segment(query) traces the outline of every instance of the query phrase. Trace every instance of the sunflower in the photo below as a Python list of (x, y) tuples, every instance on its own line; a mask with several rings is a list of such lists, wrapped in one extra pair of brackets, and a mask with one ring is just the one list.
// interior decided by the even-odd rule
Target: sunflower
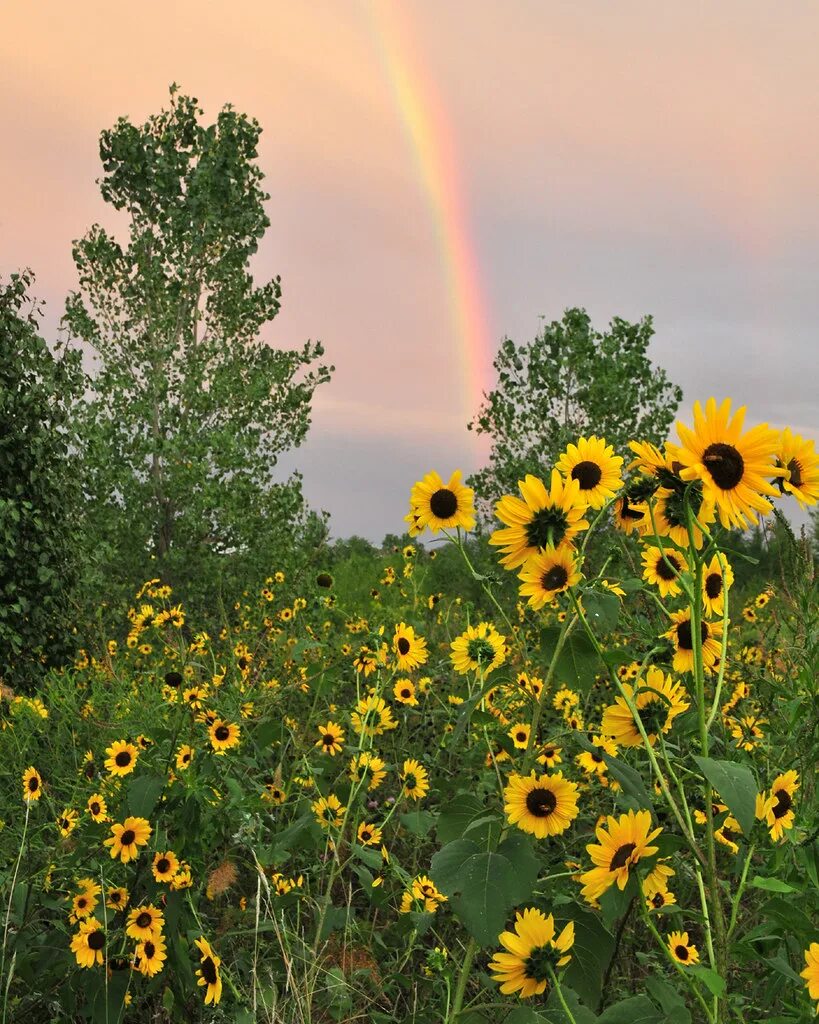
[[(819, 943), (813, 942), (804, 953), (806, 966), (799, 976), (805, 979), (810, 999), (815, 1000), (819, 1000)], [(819, 1013), (819, 1005), (816, 1012)]]
[(321, 797), (310, 805), (318, 822), (323, 828), (338, 827), (342, 825), (347, 808), (343, 806), (337, 796), (331, 793), (326, 797)]
[(775, 778), (771, 788), (770, 795), (766, 803), (765, 819), (770, 831), (772, 841), (779, 841), (783, 836), (784, 831), (792, 829), (795, 818), (793, 807), (793, 797), (800, 784), (796, 770), (791, 770)]
[[(648, 506), (644, 500), (638, 500), (626, 492), (615, 500), (612, 507), (612, 516), (615, 527), (623, 533), (628, 534), (645, 527), (648, 511)], [(650, 520), (647, 527), (650, 531)]]
[(814, 440), (805, 440), (799, 435), (794, 435), (789, 428), (784, 430), (780, 436), (776, 454), (776, 465), (784, 471), (784, 475), (775, 481), (781, 492), (789, 494), (796, 498), (802, 508), (815, 504), (819, 495), (819, 455), (814, 451)]
[(421, 800), (429, 792), (429, 777), (426, 768), (414, 759), (406, 759), (403, 764), (403, 769), (399, 776), (403, 780), (402, 794), (414, 800)]
[(506, 952), (498, 951), (488, 966), (494, 980), (500, 984), (500, 992), (506, 996), (519, 992), (521, 999), (542, 994), (547, 988), (551, 971), (566, 966), (572, 957), (569, 953), (574, 941), (574, 922), (569, 922), (557, 938), (553, 915), (546, 916), (537, 908), (528, 908), (516, 914), (514, 931), (503, 931), (498, 940)]
[(537, 758), (537, 763), (542, 765), (549, 769), (553, 768), (558, 764), (562, 763), (561, 753), (563, 749), (551, 744), (547, 744), (541, 748), (540, 752)]
[(104, 763), (109, 773), (114, 776), (125, 776), (134, 770), (139, 754), (139, 750), (135, 745), (123, 740), (114, 742), (105, 752), (108, 756)]
[(358, 827), (357, 833), (358, 841), (364, 846), (380, 844), (382, 833), (381, 828), (375, 825), (365, 822), (361, 822)]
[[(680, 673), (693, 671), (694, 665), (693, 639), (692, 634), (690, 608), (670, 614), (674, 625), (662, 636), (671, 641), (674, 647), (673, 668)], [(710, 672), (718, 663), (721, 653), (721, 645), (717, 638), (717, 628), (703, 619), (700, 624), (702, 643), (702, 658), (705, 671)]]
[(703, 566), (702, 587), (702, 599), (704, 609), (707, 615), (721, 618), (724, 613), (724, 607), (725, 595), (734, 582), (734, 575), (730, 564), (723, 554), (721, 561), (719, 556), (715, 554), (709, 565)]
[(728, 815), (721, 826), (714, 831), (715, 838), (723, 845), (729, 848), (735, 856), (739, 851), (739, 848), (737, 840), (742, 838), (742, 831), (738, 822), (732, 815)]
[(388, 706), (383, 698), (371, 694), (357, 702), (355, 710), (350, 714), (353, 727), (358, 734), (373, 737), (381, 735), (385, 732), (397, 728), (398, 724), (392, 716), (392, 709)]
[(634, 687), (627, 683), (622, 684), (626, 697), (616, 696), (614, 704), (604, 709), (600, 730), (621, 745), (627, 747), (642, 746), (643, 740), (626, 698), (632, 701), (651, 745), (655, 744), (659, 733), (667, 734), (671, 728), (674, 718), (688, 709), (687, 693), (681, 682), (675, 682), (658, 667), (652, 665)]
[(369, 778), (368, 790), (372, 791), (378, 788), (386, 777), (385, 762), (376, 754), (369, 752), (362, 752), (350, 760), (348, 773), (352, 782), (362, 782)]
[(200, 952), (200, 966), (196, 973), (199, 979), (196, 985), (205, 987), (205, 1005), (211, 1003), (216, 1004), (220, 1001), (222, 992), (222, 984), (219, 969), (221, 960), (214, 952), (205, 938), (201, 937), (194, 942)]
[(127, 863), (139, 855), (138, 847), (146, 845), (150, 837), (152, 829), (148, 821), (140, 817), (127, 817), (122, 824), (115, 823), (111, 827), (112, 836), (104, 841), (104, 845), (111, 847), (110, 855), (113, 860), (119, 856), (123, 863)]
[(152, 872), (156, 881), (162, 883), (169, 883), (176, 874), (180, 866), (178, 856), (172, 851), (167, 851), (162, 853), (158, 852), (155, 854), (152, 865)]
[(583, 884), (582, 895), (588, 900), (598, 900), (615, 882), (622, 892), (629, 880), (629, 872), (641, 859), (657, 852), (657, 847), (648, 845), (662, 832), (661, 827), (651, 831), (651, 816), (649, 810), (631, 811), (617, 819), (609, 815), (605, 825), (599, 825), (595, 832), (599, 845), (590, 844), (585, 848), (596, 866), (579, 877)]
[(469, 532), (475, 526), (474, 503), (474, 493), (472, 489), (464, 486), (461, 482), (461, 471), (454, 471), (446, 485), (437, 472), (432, 471), (414, 485), (410, 497), (410, 513), (404, 518), (410, 525), (409, 536), (415, 536), (427, 527), (434, 533), (439, 530), (459, 527)]
[(695, 546), (699, 549), (703, 542), (703, 534), (700, 525), (706, 527), (716, 520), (716, 508), (714, 502), (705, 497), (702, 486), (696, 484), (688, 489), (683, 485), (672, 487), (660, 487), (656, 492), (651, 508), (647, 513), (643, 522), (638, 525), (638, 532), (643, 536), (653, 535), (655, 525), (659, 536), (665, 536), (682, 547), (687, 547), (690, 540), (687, 527), (686, 498), (695, 516), (694, 533)]
[(653, 896), (646, 898), (646, 907), (648, 911), (659, 910), (665, 907), (676, 903), (676, 896), (669, 890), (655, 892)]
[(680, 593), (679, 577), (681, 573), (688, 571), (688, 564), (682, 553), (671, 547), (646, 546), (643, 551), (642, 558), (644, 568), (643, 577), (648, 583), (658, 587), (661, 597), (676, 596)]
[(587, 506), (594, 509), (600, 509), (623, 485), (621, 474), (623, 458), (614, 454), (613, 446), (606, 444), (605, 439), (591, 435), (588, 439), (581, 437), (576, 444), (570, 444), (556, 463), (556, 468), (567, 477), (578, 482), (582, 499)]
[(226, 751), (238, 745), (240, 741), (240, 727), (236, 724), (217, 718), (209, 727), (209, 734), (211, 745), (217, 755), (223, 756)]
[(689, 942), (689, 937), (687, 932), (673, 932), (668, 935), (668, 948), (674, 960), (683, 965), (690, 965), (699, 963), (699, 955), (695, 946)]
[(177, 770), (184, 771), (189, 767), (194, 755), (194, 748), (187, 744), (182, 744), (176, 754), (176, 766)]
[(32, 765), (22, 774), (23, 800), (27, 803), (33, 802), (39, 800), (42, 792), (42, 779), (38, 771)]
[(757, 714), (743, 715), (737, 719), (728, 719), (727, 723), (730, 727), (732, 737), (735, 741), (735, 745), (739, 748), (749, 752), (755, 749), (764, 738), (764, 733), (760, 726), (768, 722)]
[(127, 905), (129, 897), (128, 891), (123, 887), (115, 887), (111, 886), (106, 892), (106, 906), (116, 911), (121, 910)]
[(500, 547), (504, 555), (500, 563), (509, 569), (515, 569), (524, 563), (527, 558), (549, 548), (555, 548), (567, 543), (581, 530), (587, 529), (589, 524), (583, 517), (587, 506), (581, 496), (578, 480), (565, 480), (555, 468), (551, 476), (551, 485), (549, 491), (540, 479), (530, 474), (518, 484), (523, 500), (511, 495), (504, 495), (496, 505), (495, 514), (505, 527), (492, 533), (489, 540), (491, 545)]
[(90, 918), (81, 922), (78, 931), (72, 938), (70, 946), (71, 950), (75, 955), (78, 966), (85, 968), (91, 968), (96, 964), (100, 965), (104, 963), (105, 932), (101, 923), (95, 918)]
[(57, 825), (61, 836), (65, 838), (73, 832), (77, 825), (79, 817), (79, 812), (74, 809), (66, 808), (57, 819)]
[(746, 408), (741, 406), (731, 418), (731, 400), (726, 398), (718, 408), (714, 398), (709, 398), (704, 414), (699, 401), (694, 404), (694, 430), (679, 422), (676, 427), (682, 444), (673, 448), (673, 455), (681, 464), (680, 476), (684, 481), (701, 480), (706, 498), (716, 504), (722, 526), (728, 528), (735, 526), (740, 529), (757, 522), (757, 514), (767, 515), (773, 506), (763, 495), (775, 496), (780, 492), (768, 482), (768, 478), (783, 476), (786, 470), (775, 465), (775, 458), (779, 444), (779, 435), (766, 424), (758, 425), (743, 435), (742, 431)]
[(507, 734), (511, 739), (516, 749), (527, 749), (531, 726), (527, 723), (519, 723), (514, 725), (508, 730)]
[(108, 818), (106, 801), (101, 794), (95, 793), (88, 799), (86, 807), (89, 814), (94, 822), (105, 822)]
[(412, 880), (411, 891), (412, 895), (415, 899), (424, 902), (424, 909), (429, 912), (435, 912), (438, 905), (448, 901), (447, 897), (439, 891), (434, 882), (428, 876), (420, 875)]
[(417, 706), (419, 702), (416, 696), (415, 685), (408, 679), (404, 678), (396, 681), (393, 690), (394, 698), (400, 703), (412, 706)]
[(578, 694), (574, 691), (567, 687), (563, 687), (555, 693), (552, 703), (554, 709), (565, 715), (578, 705), (580, 699)]
[(549, 775), (536, 776), (534, 772), (527, 776), (512, 774), (504, 791), (504, 808), (508, 822), (539, 839), (560, 834), (567, 830), (579, 812), (577, 804), (578, 788), (576, 784), (564, 778), (562, 772)]
[(161, 972), (164, 966), (164, 962), (167, 958), (165, 941), (161, 934), (156, 934), (142, 941), (136, 948), (135, 953), (138, 971), (145, 976), (152, 977)]
[(557, 594), (563, 592), (580, 581), (582, 574), (578, 571), (579, 561), (568, 546), (555, 549), (549, 549), (527, 558), (519, 574), (522, 584), (519, 588), (520, 597), (527, 597), (529, 606), (536, 610), (553, 601)]
[(92, 914), (98, 903), (94, 891), (86, 890), (73, 897), (72, 904), (72, 912), (69, 918), (72, 922), (85, 919)]
[(151, 905), (133, 908), (130, 912), (127, 921), (126, 935), (138, 941), (142, 941), (161, 932), (164, 926), (164, 916), (163, 911)]
[(410, 672), (423, 664), (428, 660), (429, 654), (426, 647), (426, 640), (421, 637), (416, 637), (413, 627), (408, 626), (401, 622), (396, 628), (393, 640), (393, 649), (397, 670), (401, 672)]
[(495, 630), (494, 626), (487, 622), (481, 622), (476, 626), (471, 626), (451, 644), (451, 657), (454, 668), (460, 674), (475, 671), (487, 675), (502, 664), (506, 657), (505, 643), (507, 639)]
[(343, 728), (339, 725), (329, 720), (326, 725), (319, 725), (318, 730), (320, 734), (320, 738), (315, 744), (316, 747), (320, 747), (324, 753), (333, 756), (342, 751), (345, 740), (345, 734)]
[(643, 894), (649, 897), (659, 892), (665, 892), (668, 888), (669, 879), (675, 876), (676, 872), (665, 862), (668, 858), (662, 858), (657, 860), (655, 864), (642, 880), (642, 888)]

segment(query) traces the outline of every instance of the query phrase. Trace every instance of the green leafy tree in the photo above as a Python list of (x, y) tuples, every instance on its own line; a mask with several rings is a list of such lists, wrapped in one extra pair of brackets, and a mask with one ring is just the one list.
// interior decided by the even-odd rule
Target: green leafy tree
[(107, 560), (106, 576), (133, 583), (150, 573), (171, 581), (191, 600), (191, 589), (208, 590), (216, 578), (237, 582), (252, 566), (263, 571), (292, 543), (306, 514), (298, 474), (283, 482), (274, 474), (279, 455), (301, 443), (308, 431), (313, 391), (330, 377), (332, 368), (319, 363), (324, 348), (316, 342), (291, 351), (271, 348), (259, 335), (280, 309), (280, 278), (256, 285), (248, 267), (269, 224), (257, 155), (260, 124), (226, 105), (212, 124), (202, 124), (198, 102), (171, 87), (170, 106), (138, 126), (123, 118), (101, 135), (101, 197), (128, 218), (128, 239), (123, 244), (97, 224), (72, 249), (81, 287), (67, 299), (64, 322), (72, 337), (82, 340), (94, 355), (84, 420), (86, 482), (94, 530)]
[(53, 354), (38, 332), (41, 306), (29, 296), (34, 276), (26, 270), (0, 285), (0, 678), (14, 686), (30, 687), (36, 680), (43, 665), (58, 663), (71, 647), (74, 589), (79, 575), (81, 540), (79, 476), (71, 430), (70, 408), (82, 392), (82, 372), (76, 353)]
[(492, 443), (489, 464), (469, 479), (482, 499), (482, 513), (489, 514), (491, 503), (505, 493), (517, 493), (517, 482), (529, 473), (545, 477), (567, 444), (592, 433), (606, 438), (620, 455), (628, 456), (627, 441), (636, 438), (660, 442), (666, 438), (682, 395), (681, 389), (669, 381), (665, 371), (651, 363), (646, 352), (654, 332), (650, 316), (634, 324), (615, 317), (603, 333), (595, 330), (585, 309), (567, 309), (562, 320), (549, 323), (530, 344), (518, 345), (506, 337), (494, 361), (498, 384), (490, 393), (468, 429), (490, 436)]

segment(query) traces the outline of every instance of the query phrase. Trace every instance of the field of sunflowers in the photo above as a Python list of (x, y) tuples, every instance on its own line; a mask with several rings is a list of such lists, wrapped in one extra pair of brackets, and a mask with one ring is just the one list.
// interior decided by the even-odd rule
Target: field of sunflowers
[[(49, 677), (37, 694), (2, 693), (0, 1022), (343, 1022), (441, 1024), (672, 1024), (813, 1021), (819, 999), (819, 816), (816, 798), (819, 625), (812, 560), (794, 540), (792, 562), (769, 580), (746, 570), (740, 587), (736, 538), (746, 526), (790, 503), (813, 504), (819, 496), (819, 461), (811, 441), (761, 425), (745, 430), (743, 411), (709, 400), (662, 449), (635, 439), (631, 464), (597, 436), (578, 438), (540, 478), (529, 476), (498, 502), (486, 545), (475, 540), (475, 497), (457, 473), (429, 473), (411, 489), (404, 544), (346, 575), (333, 565), (293, 579), (271, 567), (263, 588), (247, 592), (218, 631), (204, 632), (161, 578), (142, 584), (120, 632)], [(462, 566), (447, 588), (435, 566), (446, 557)]]

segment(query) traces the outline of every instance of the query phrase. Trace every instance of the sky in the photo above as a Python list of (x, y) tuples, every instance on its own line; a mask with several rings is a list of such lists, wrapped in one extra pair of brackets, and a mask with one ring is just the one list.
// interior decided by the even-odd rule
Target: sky
[(68, 5), (3, 0), (0, 20), (0, 275), (30, 265), (48, 310), (44, 331), (54, 337), (66, 295), (76, 284), (70, 244), (96, 222), (117, 228), (97, 189), (99, 132), (124, 114), (138, 124), (166, 104), (171, 81), (198, 98), (211, 118), (226, 101), (258, 119), (264, 130), (260, 147), (271, 225), (252, 270), (259, 279), (282, 277), (283, 306), (264, 337), (278, 347), (320, 339), (337, 372), (316, 396), (310, 436), (281, 468), (299, 467), (309, 502), (330, 512), (334, 536), (400, 534), (411, 484), (431, 469), (473, 471), (487, 457), (486, 441), (465, 430), (493, 381), (492, 356), (504, 335), (524, 344), (569, 306), (585, 306), (596, 325), (652, 314), (657, 328), (649, 355), (685, 390), (680, 416), (690, 422), (693, 401), (729, 396), (748, 407), (748, 425), (762, 420), (818, 439), (819, 199), (819, 6), (804, 0), (782, 7), (749, 0), (638, 2), (535, 0), (314, 0), (309, 5), (263, 0), (144, 0), (138, 7), (84, 0)]

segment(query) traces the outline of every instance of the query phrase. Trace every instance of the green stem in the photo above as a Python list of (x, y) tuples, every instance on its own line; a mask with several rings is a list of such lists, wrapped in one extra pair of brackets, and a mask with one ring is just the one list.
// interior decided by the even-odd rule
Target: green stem
[(729, 942), (736, 927), (738, 913), (741, 899), (746, 885), (749, 868), (755, 848), (755, 844), (751, 844), (748, 850), (743, 867), (738, 888), (732, 900), (732, 907), (730, 920), (728, 928), (727, 937)]
[(651, 919), (643, 901), (639, 901), (641, 906), (644, 921), (655, 939), (658, 946), (672, 966), (683, 979), (701, 1006), (709, 1024), (715, 1024), (716, 1018), (714, 1014), (707, 1004), (694, 980), (674, 958), (667, 944), (662, 938), (659, 932)]
[(576, 1020), (565, 999), (557, 976), (553, 967), (549, 964), (547, 967), (551, 980), (558, 997), (559, 1001), (570, 1024), (577, 1024)]
[(474, 939), (470, 937), (458, 977), (450, 1013), (447, 1019), (447, 1024), (456, 1020), (462, 1009), (466, 988), (472, 965), (477, 949), (477, 944)]

